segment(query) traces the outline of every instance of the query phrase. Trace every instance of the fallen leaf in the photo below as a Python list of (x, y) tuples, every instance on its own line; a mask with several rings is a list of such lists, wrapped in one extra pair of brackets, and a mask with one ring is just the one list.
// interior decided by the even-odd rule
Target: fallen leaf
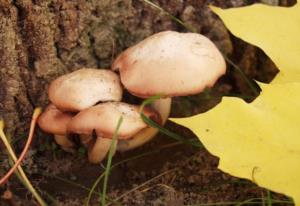
[(300, 82), (300, 4), (297, 4), (291, 8), (270, 6), (261, 4), (253, 4), (255, 5), (239, 8), (227, 9), (225, 10), (211, 6), (212, 10), (222, 19), (228, 29), (236, 36), (251, 44), (258, 46), (271, 58), (281, 71), (274, 82)]
[(211, 153), (220, 157), (219, 168), (228, 173), (235, 176), (249, 179), (260, 186), (292, 197), (296, 205), (300, 205), (300, 104), (300, 8), (299, 4), (289, 8), (273, 7), (259, 4), (241, 8), (223, 10), (215, 7), (212, 8), (221, 18), (232, 33), (246, 41), (259, 47), (265, 51), (279, 68), (280, 72), (270, 84), (260, 84), (262, 91), (260, 95), (256, 100), (249, 104), (238, 98), (225, 97), (220, 104), (208, 112), (187, 118), (175, 118), (171, 120), (192, 130)]
[(281, 84), (267, 85), (261, 85), (263, 90), (260, 96), (253, 103), (249, 104), (240, 99), (231, 97), (223, 98), (223, 102), (208, 112), (191, 117), (171, 119), (171, 121), (189, 128), (197, 135), (208, 150), (213, 154), (220, 157), (219, 168), (224, 171), (236, 176), (249, 179), (261, 186), (293, 197), (296, 203), (300, 203), (300, 126), (299, 118), (300, 104), (300, 83), (291, 83), (285, 85)]

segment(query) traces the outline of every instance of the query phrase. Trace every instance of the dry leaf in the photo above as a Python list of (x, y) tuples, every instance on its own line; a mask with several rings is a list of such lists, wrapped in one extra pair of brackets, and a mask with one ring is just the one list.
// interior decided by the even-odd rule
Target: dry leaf
[(271, 58), (281, 71), (274, 81), (275, 82), (300, 82), (300, 3), (290, 8), (269, 6), (261, 4), (253, 4), (255, 5), (240, 8), (223, 10), (216, 7), (212, 7), (213, 11), (222, 19), (228, 29), (236, 36), (248, 42), (261, 48)]
[(294, 200), (300, 203), (300, 137), (299, 139), (300, 129), (299, 115), (300, 107), (300, 83), (291, 83), (285, 85), (281, 84), (267, 85), (263, 85), (263, 91), (260, 96), (253, 103), (249, 104), (238, 98), (224, 98), (221, 104), (208, 112), (191, 117), (171, 120), (179, 124), (189, 128), (197, 135), (208, 150), (213, 154), (220, 157), (219, 168), (224, 171), (236, 176), (249, 179), (261, 186), (294, 197)]
[(225, 97), (220, 104), (210, 111), (192, 117), (171, 119), (175, 122), (189, 128), (195, 133), (210, 152), (220, 158), (219, 168), (224, 171), (236, 176), (249, 179), (261, 186), (280, 193), (293, 197), (295, 203), (300, 205), (300, 79), (300, 5), (289, 8), (281, 8), (262, 5), (254, 5), (249, 7), (224, 10), (217, 8), (212, 8), (222, 19), (231, 32), (242, 39), (260, 47), (266, 52), (280, 69), (280, 73), (271, 84), (260, 84), (263, 90), (260, 96), (249, 105), (240, 99)]

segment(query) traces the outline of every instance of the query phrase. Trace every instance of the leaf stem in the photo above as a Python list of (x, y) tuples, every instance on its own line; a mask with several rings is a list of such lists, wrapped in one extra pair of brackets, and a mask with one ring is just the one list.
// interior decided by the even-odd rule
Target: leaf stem
[(13, 161), (14, 165), (9, 171), (0, 181), (0, 185), (7, 181), (7, 180), (15, 171), (17, 169), (22, 180), (21, 180), (36, 199), (41, 206), (45, 206), (47, 205), (45, 202), (34, 188), (20, 165), (21, 162), (24, 158), (28, 150), (32, 140), (33, 136), (33, 134), (37, 119), (41, 112), (41, 108), (36, 108), (33, 114), (31, 123), (30, 128), (29, 136), (25, 146), (18, 160), (5, 134), (4, 133), (4, 121), (0, 119), (0, 137), (4, 144), (7, 150), (10, 157)]

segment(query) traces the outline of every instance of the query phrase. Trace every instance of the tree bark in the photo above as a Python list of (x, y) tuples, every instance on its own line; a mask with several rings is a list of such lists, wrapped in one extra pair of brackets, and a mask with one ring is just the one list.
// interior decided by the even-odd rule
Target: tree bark
[[(31, 114), (35, 107), (47, 105), (47, 86), (49, 82), (58, 76), (81, 67), (108, 67), (108, 59), (111, 54), (115, 37), (112, 33), (111, 27), (107, 27), (102, 25), (105, 19), (105, 15), (97, 16), (97, 12), (102, 13), (102, 9), (107, 6), (105, 2), (99, 3), (77, 0), (79, 1), (43, 1), (19, 0), (15, 1), (1, 0), (0, 5), (0, 116), (5, 120), (6, 126), (6, 132), (10, 134), (22, 134), (29, 123)], [(128, 8), (130, 11), (130, 4)]]

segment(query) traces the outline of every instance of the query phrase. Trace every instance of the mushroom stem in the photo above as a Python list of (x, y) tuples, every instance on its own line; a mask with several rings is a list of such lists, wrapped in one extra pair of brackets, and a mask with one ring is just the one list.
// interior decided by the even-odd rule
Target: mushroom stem
[[(96, 141), (94, 144), (94, 145), (89, 146), (88, 157), (89, 161), (92, 163), (97, 164), (101, 162), (107, 155), (110, 149), (110, 147), (112, 143), (112, 139), (108, 138), (97, 137)], [(117, 139), (115, 142), (113, 154), (115, 154), (116, 150)]]
[(54, 135), (54, 138), (57, 144), (60, 145), (63, 150), (67, 152), (74, 153), (74, 146), (75, 146), (73, 142), (70, 140), (69, 139), (67, 136), (63, 135)]
[(157, 100), (152, 103), (151, 106), (153, 108), (161, 115), (162, 122), (162, 126), (166, 122), (170, 114), (171, 108), (172, 99), (170, 98), (163, 98), (158, 100)]
[(93, 139), (93, 136), (92, 135), (82, 134), (78, 137), (80, 137), (80, 140), (82, 144), (86, 147), (88, 147), (91, 143)]
[[(158, 128), (149, 127), (142, 130), (132, 137), (131, 139), (127, 140), (120, 140), (118, 141), (117, 150), (122, 152), (130, 150), (138, 147), (146, 143), (152, 139), (158, 132)], [(157, 100), (151, 104), (152, 109), (153, 108), (160, 114), (162, 122), (162, 125), (164, 125), (168, 118), (170, 113), (171, 107), (171, 98), (163, 98), (165, 99), (161, 99)]]

